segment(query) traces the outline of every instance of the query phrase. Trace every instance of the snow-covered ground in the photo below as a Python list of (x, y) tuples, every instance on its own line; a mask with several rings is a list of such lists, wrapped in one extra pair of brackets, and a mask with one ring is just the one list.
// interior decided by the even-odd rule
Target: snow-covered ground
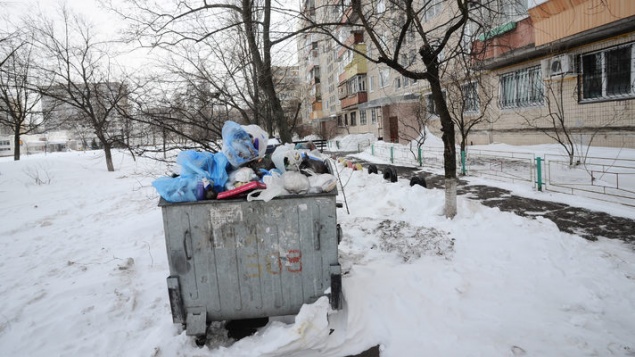
[[(347, 356), (379, 344), (382, 356), (635, 356), (635, 252), (632, 246), (599, 237), (596, 243), (559, 231), (553, 222), (543, 218), (522, 218), (459, 196), (457, 217), (451, 220), (443, 217), (444, 191), (411, 186), (406, 182), (389, 183), (379, 176), (340, 167), (350, 213), (338, 208), (338, 217), (344, 233), (340, 248), (340, 263), (347, 274), (343, 276), (344, 309), (330, 312), (325, 298), (304, 307), (296, 317), (272, 321), (253, 336), (234, 343), (222, 336), (222, 329), (216, 326), (215, 339), (201, 349), (172, 321), (165, 279), (169, 273), (158, 197), (150, 182), (167, 172), (165, 165), (146, 159), (133, 160), (124, 152), (115, 153), (116, 172), (107, 172), (101, 151), (25, 156), (18, 163), (9, 158), (0, 158), (0, 301), (0, 356)], [(635, 218), (635, 208), (577, 198), (575, 203)], [(519, 187), (524, 195), (574, 201), (567, 195), (539, 193)]]

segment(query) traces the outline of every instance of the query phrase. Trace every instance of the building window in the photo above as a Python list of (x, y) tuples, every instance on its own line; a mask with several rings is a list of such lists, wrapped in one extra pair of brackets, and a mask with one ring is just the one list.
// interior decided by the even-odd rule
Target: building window
[(347, 126), (349, 125), (348, 118), (348, 114), (344, 114), (344, 125)]
[(441, 8), (442, 4), (441, 0), (431, 0), (428, 4), (426, 10), (425, 8), (424, 19), (425, 21), (429, 21), (435, 17), (441, 12)]
[(514, 108), (535, 106), (544, 104), (544, 86), (541, 74), (540, 66), (536, 66), (505, 74), (500, 77), (500, 102), (499, 104), (501, 108)]
[(371, 93), (374, 89), (374, 81), (375, 77), (374, 76), (370, 76), (369, 79), (369, 90)]
[(342, 116), (340, 115), (338, 115), (337, 118), (338, 127), (343, 127), (344, 125), (343, 121), (342, 120)]
[(376, 109), (374, 108), (370, 110), (371, 112), (371, 124), (376, 124), (377, 122), (377, 116)]
[(397, 89), (401, 88), (401, 77), (397, 77), (399, 78), (395, 78), (395, 88)]
[(390, 69), (388, 68), (382, 68), (384, 69), (380, 69), (380, 75), (379, 79), (380, 83), (379, 82), (380, 88), (382, 88), (386, 87), (390, 84), (389, 80), (390, 76)]
[(367, 124), (366, 111), (367, 110), (360, 110), (359, 115), (360, 113), (360, 125), (365, 125)]
[(607, 50), (580, 56), (582, 74), (581, 79), (582, 92), (581, 90), (581, 99), (586, 100), (609, 99), (629, 97), (635, 96), (635, 44), (627, 44), (629, 45), (615, 47)]
[(503, 1), (500, 6), (501, 6), (501, 12), (503, 16), (503, 21), (511, 21), (516, 19), (527, 14), (528, 6), (528, 0), (515, 0), (511, 1)]
[(357, 125), (356, 122), (356, 112), (351, 112), (350, 115), (351, 122), (350, 120), (351, 126), (355, 126)]
[(468, 113), (479, 113), (479, 101), (477, 87), (477, 82), (472, 82), (461, 86), (461, 91), (463, 98), (463, 112)]
[(359, 75), (352, 78), (352, 79), (347, 82), (348, 90), (348, 95), (356, 94), (356, 93), (360, 92), (364, 92), (366, 91), (366, 87), (365, 83), (366, 77), (365, 75)]
[(386, 7), (385, 0), (379, 0), (377, 3), (377, 5), (376, 10), (378, 14), (379, 14), (383, 13), (386, 9)]

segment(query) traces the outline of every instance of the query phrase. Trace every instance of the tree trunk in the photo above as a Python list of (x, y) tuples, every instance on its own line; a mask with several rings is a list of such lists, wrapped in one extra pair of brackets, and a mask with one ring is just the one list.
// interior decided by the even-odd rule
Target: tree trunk
[(259, 89), (263, 91), (268, 105), (270, 106), (273, 118), (277, 125), (281, 141), (285, 143), (290, 143), (292, 139), (284, 113), (279, 100), (276, 96), (271, 67), (271, 42), (269, 36), (269, 24), (271, 8), (271, 0), (265, 0), (264, 15), (262, 57), (260, 54), (260, 48), (256, 40), (256, 31), (254, 28), (254, 22), (252, 8), (253, 3), (248, 0), (242, 0), (242, 19), (245, 27), (245, 31), (250, 52), (258, 73), (257, 80), (257, 85)]
[(444, 213), (447, 218), (454, 218), (457, 213), (457, 178), (445, 178), (445, 202)]
[(111, 146), (111, 144), (105, 141), (102, 141), (104, 153), (105, 153), (105, 157), (106, 161), (107, 169), (110, 172), (115, 172), (114, 167), (112, 159)]
[(445, 217), (452, 218), (457, 214), (456, 199), (456, 157), (455, 136), (454, 123), (451, 118), (447, 104), (443, 94), (439, 77), (439, 63), (437, 57), (429, 46), (423, 46), (420, 51), (420, 54), (426, 67), (428, 75), (427, 78), (431, 88), (432, 96), (440, 118), (442, 129), (442, 138), (444, 145), (444, 171), (446, 196), (445, 209)]
[(461, 170), (461, 175), (465, 176), (466, 174), (465, 165), (466, 155), (467, 155), (466, 151), (467, 141), (467, 137), (466, 135), (462, 135), (460, 145), (460, 154), (461, 160), (460, 164)]
[(19, 127), (16, 131), (15, 129), (14, 138), (14, 161), (19, 161), (20, 159), (20, 138)]

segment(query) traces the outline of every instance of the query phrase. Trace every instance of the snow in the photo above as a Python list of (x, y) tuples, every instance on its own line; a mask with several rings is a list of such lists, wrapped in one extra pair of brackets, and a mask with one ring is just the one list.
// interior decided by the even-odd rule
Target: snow
[[(0, 158), (0, 266), (3, 278), (0, 283), (0, 356), (347, 356), (379, 345), (381, 356), (625, 356), (635, 354), (635, 253), (631, 245), (600, 237), (595, 243), (558, 230), (554, 223), (542, 217), (524, 218), (459, 196), (457, 216), (452, 221), (443, 217), (444, 191), (388, 182), (380, 176), (340, 167), (350, 214), (338, 208), (338, 220), (344, 230), (339, 249), (343, 275), (344, 309), (331, 312), (326, 297), (304, 306), (297, 316), (275, 319), (253, 336), (234, 342), (225, 337), (220, 323), (213, 323), (213, 339), (201, 349), (172, 320), (165, 278), (169, 274), (161, 213), (151, 181), (169, 171), (163, 163), (140, 158), (135, 161), (124, 151), (114, 153), (115, 172), (108, 172), (101, 151), (88, 151), (30, 155), (16, 162), (9, 158)], [(475, 180), (504, 186), (529, 197), (574, 203), (626, 217), (635, 217), (635, 208), (559, 194), (544, 194), (519, 185)]]

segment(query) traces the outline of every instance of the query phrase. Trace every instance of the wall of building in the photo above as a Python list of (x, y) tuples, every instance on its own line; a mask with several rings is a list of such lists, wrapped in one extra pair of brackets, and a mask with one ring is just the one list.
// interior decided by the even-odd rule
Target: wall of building
[[(543, 69), (543, 60), (562, 54), (561, 50), (546, 50), (542, 47), (540, 54), (532, 53), (532, 46), (538, 43), (540, 28), (535, 27), (535, 41), (531, 17), (519, 18), (515, 32), (508, 33), (509, 39), (496, 39), (506, 47), (505, 56), (510, 48), (522, 49), (526, 55), (520, 56), (507, 64), (487, 70), (479, 88), (491, 88), (492, 101), (488, 107), (480, 110), (487, 110), (487, 120), (473, 128), (468, 139), (468, 144), (505, 143), (515, 145), (528, 145), (554, 143), (553, 139), (540, 130), (551, 129), (550, 118), (554, 115), (563, 115), (565, 124), (579, 143), (586, 144), (593, 136), (593, 145), (635, 148), (635, 98), (631, 96), (619, 99), (591, 102), (580, 102), (578, 94), (580, 86), (578, 75), (580, 68), (576, 68), (577, 72), (561, 77), (551, 77), (541, 73), (544, 78), (544, 90), (548, 97), (541, 103), (536, 103), (525, 107), (501, 108), (501, 76), (531, 67)], [(358, 105), (342, 109), (339, 104), (322, 105), (324, 116), (348, 115), (350, 123), (350, 112), (356, 112), (357, 125), (336, 126), (338, 134), (374, 133), (386, 141), (396, 140), (403, 143), (407, 142), (406, 138), (415, 138), (418, 126), (412, 108), (413, 104), (403, 99), (411, 93), (423, 98), (430, 93), (426, 81), (420, 81), (404, 86), (403, 78), (392, 69), (386, 86), (380, 86), (380, 72), (386, 66), (368, 63), (366, 70), (367, 101)], [(337, 46), (333, 46), (329, 51), (320, 50), (320, 65), (322, 69), (322, 99), (337, 96), (338, 76), (344, 72), (332, 58), (336, 58)], [(635, 42), (635, 33), (631, 32), (575, 47), (570, 46), (566, 51), (579, 64), (579, 55), (605, 49), (617, 45)], [(434, 135), (441, 136), (439, 118), (431, 116), (429, 126)], [(567, 1), (575, 7), (583, 3), (588, 7), (599, 2), (584, 0)], [(397, 118), (398, 135), (391, 135), (391, 118)], [(377, 124), (372, 123), (370, 111), (373, 107), (378, 109)], [(330, 76), (336, 83), (334, 90), (323, 82)], [(360, 110), (366, 110), (366, 124), (360, 124)], [(614, 5), (617, 0), (610, 0), (597, 6)], [(460, 141), (460, 133), (456, 127), (456, 143)], [(504, 53), (491, 52), (493, 59)], [(552, 6), (561, 0), (547, 1)], [(367, 50), (373, 52), (372, 46), (367, 44)], [(587, 28), (598, 24), (586, 23)], [(328, 42), (328, 37), (319, 40)], [(631, 1), (621, 1), (622, 5)], [(560, 104), (562, 109), (556, 109)]]

